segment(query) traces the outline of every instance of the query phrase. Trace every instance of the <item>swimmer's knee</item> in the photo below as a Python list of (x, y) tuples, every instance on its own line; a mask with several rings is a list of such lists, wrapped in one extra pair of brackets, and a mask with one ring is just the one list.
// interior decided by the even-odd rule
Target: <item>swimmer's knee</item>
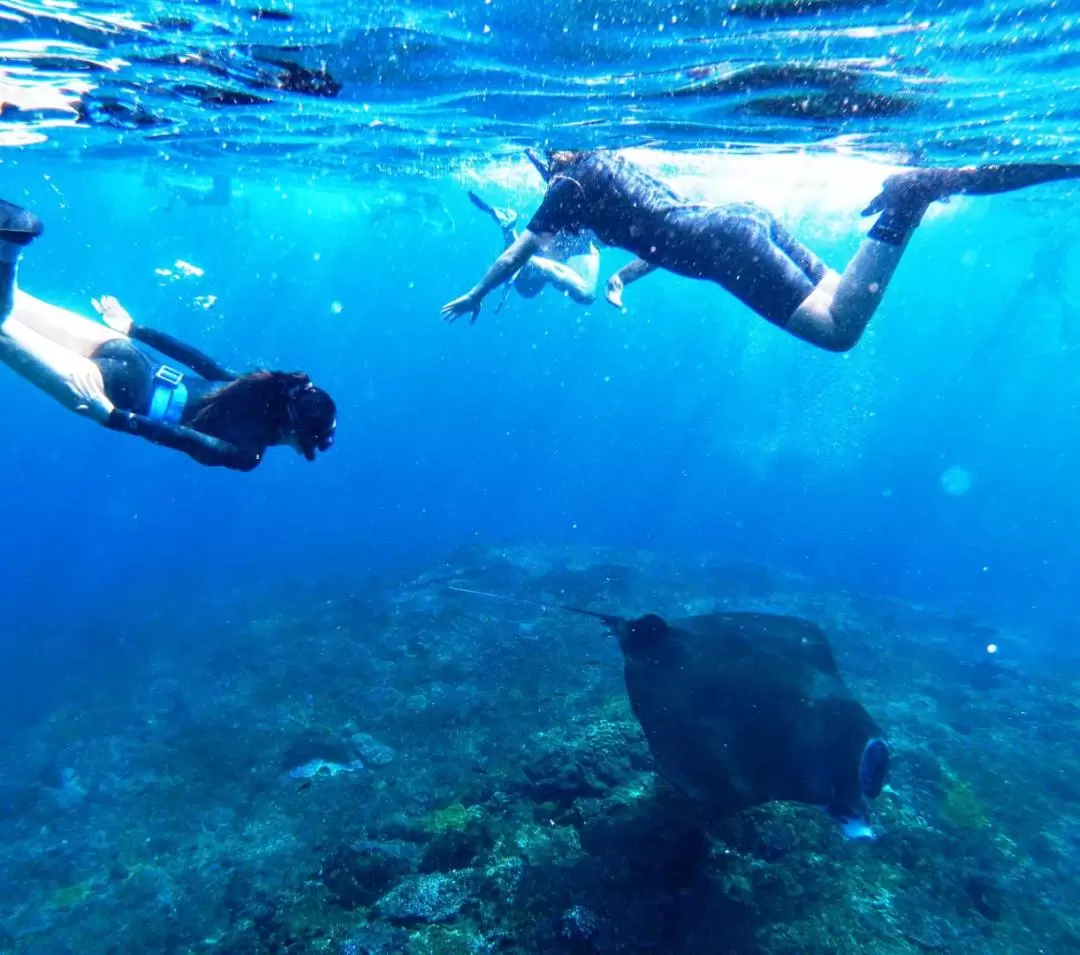
[(823, 281), (795, 311), (783, 326), (790, 333), (824, 350), (835, 353), (845, 353), (851, 351), (860, 341), (866, 325), (844, 320), (836, 314), (833, 297)]
[(840, 354), (849, 352), (854, 349), (861, 339), (861, 334), (852, 334), (839, 331), (825, 337), (821, 340), (814, 343), (826, 351), (834, 353)]
[(823, 350), (838, 354), (850, 352), (860, 341), (865, 327), (853, 327), (837, 321), (836, 317), (829, 309), (823, 315), (819, 316), (819, 320), (808, 327), (804, 324), (797, 334)]
[(815, 288), (816, 291), (829, 296), (830, 300), (834, 297), (839, 287), (842, 280), (842, 275), (832, 268), (827, 269)]
[(824, 281), (808, 295), (798, 306), (785, 323), (785, 327), (800, 327), (804, 325), (827, 327), (835, 325), (832, 313), (833, 297), (832, 291), (824, 286)]

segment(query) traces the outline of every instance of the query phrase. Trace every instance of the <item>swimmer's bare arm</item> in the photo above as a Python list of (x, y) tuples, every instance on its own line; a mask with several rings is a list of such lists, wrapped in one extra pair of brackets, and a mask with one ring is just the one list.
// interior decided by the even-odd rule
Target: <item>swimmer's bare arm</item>
[(622, 293), (624, 288), (655, 270), (657, 266), (638, 258), (625, 266), (612, 275), (607, 282), (605, 293), (605, 297), (610, 304), (619, 308), (623, 308)]
[(495, 261), (478, 284), (466, 294), (444, 305), (441, 310), (443, 317), (451, 322), (463, 315), (471, 313), (471, 321), (475, 322), (485, 296), (504, 282), (520, 269), (541, 246), (542, 237), (526, 229)]

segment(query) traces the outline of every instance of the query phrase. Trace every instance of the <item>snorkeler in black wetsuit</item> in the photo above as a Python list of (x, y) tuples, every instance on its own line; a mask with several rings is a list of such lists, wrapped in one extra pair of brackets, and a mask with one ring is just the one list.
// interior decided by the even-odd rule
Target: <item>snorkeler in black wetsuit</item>
[[(269, 446), (290, 445), (310, 461), (333, 444), (337, 410), (331, 397), (300, 372), (260, 371), (237, 375), (169, 335), (136, 325), (118, 302), (109, 296), (93, 303), (105, 325), (32, 297), (17, 287), (17, 266), (26, 245), (42, 232), (41, 222), (32, 214), (0, 200), (0, 360), (61, 403), (111, 429), (139, 436), (157, 444), (184, 452), (202, 464), (248, 472), (258, 465)], [(166, 365), (139, 346), (136, 341), (189, 368), (194, 374)]]
[[(584, 232), (556, 232), (542, 254), (534, 255), (506, 282), (506, 291), (496, 310), (501, 309), (511, 288), (524, 298), (533, 299), (549, 286), (564, 293), (579, 304), (588, 305), (595, 301), (599, 271), (599, 252), (591, 234)], [(494, 207), (470, 190), (467, 196), (477, 208), (491, 217), (501, 230), (505, 247), (509, 248), (518, 238), (518, 214), (512, 211)]]
[[(101, 373), (107, 397), (116, 407), (106, 426), (132, 432), (186, 453), (201, 463), (248, 471), (258, 464), (268, 446), (290, 443), (310, 461), (332, 445), (337, 420), (334, 401), (304, 374), (260, 371), (238, 376), (199, 351), (162, 332), (136, 325), (116, 300), (107, 297), (93, 303), (108, 325), (126, 337), (103, 342), (90, 357)], [(134, 343), (139, 342), (194, 371), (194, 376), (157, 361)]]
[(957, 194), (979, 195), (1006, 192), (1042, 183), (1080, 177), (1080, 165), (1022, 163), (953, 169), (917, 169), (890, 176), (863, 215), (881, 214), (842, 276), (831, 270), (763, 208), (750, 204), (709, 205), (690, 203), (615, 151), (551, 152), (547, 164), (531, 156), (550, 183), (543, 201), (527, 228), (495, 262), (476, 287), (443, 307), (443, 316), (451, 321), (468, 313), (474, 322), (484, 297), (516, 271), (549, 235), (591, 230), (603, 243), (629, 250), (639, 258), (608, 280), (607, 300), (620, 307), (623, 287), (658, 268), (719, 284), (762, 317), (807, 342), (832, 351), (846, 351), (856, 345), (882, 297), (909, 240), (930, 204)]

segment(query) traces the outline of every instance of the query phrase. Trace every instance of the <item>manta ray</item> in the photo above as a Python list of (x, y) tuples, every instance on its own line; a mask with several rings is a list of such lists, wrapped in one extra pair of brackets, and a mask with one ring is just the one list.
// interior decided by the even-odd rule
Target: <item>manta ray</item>
[(835, 818), (849, 837), (871, 837), (868, 802), (880, 794), (888, 774), (889, 752), (880, 727), (845, 685), (824, 632), (812, 622), (794, 616), (748, 612), (714, 613), (667, 620), (653, 613), (634, 618), (453, 587), (456, 591), (548, 606), (597, 619), (617, 638), (624, 661), (625, 684), (631, 708), (645, 735), (659, 775), (687, 797), (726, 815), (772, 801), (792, 801), (820, 807)]

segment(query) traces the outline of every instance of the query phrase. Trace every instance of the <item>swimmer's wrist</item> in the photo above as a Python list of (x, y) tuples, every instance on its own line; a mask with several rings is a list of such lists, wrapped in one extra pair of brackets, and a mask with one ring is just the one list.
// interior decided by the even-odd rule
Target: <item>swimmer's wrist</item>
[(138, 429), (138, 418), (134, 413), (122, 411), (114, 407), (109, 413), (105, 421), (105, 426), (112, 430), (131, 432), (136, 432)]

